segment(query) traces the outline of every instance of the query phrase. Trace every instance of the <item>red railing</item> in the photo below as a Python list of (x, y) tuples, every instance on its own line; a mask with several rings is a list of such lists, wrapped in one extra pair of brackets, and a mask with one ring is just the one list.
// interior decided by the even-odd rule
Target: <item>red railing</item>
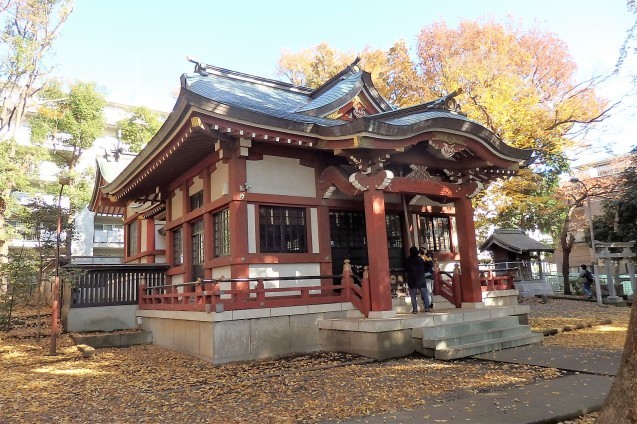
[(445, 271), (441, 271), (437, 262), (435, 263), (433, 277), (434, 275), (434, 286), (433, 291), (434, 295), (441, 295), (457, 308), (461, 308), (462, 298), (459, 264), (456, 264), (452, 273)]
[[(462, 294), (460, 278), (460, 269), (458, 264), (455, 264), (453, 272), (441, 271), (437, 263), (434, 268), (434, 294), (442, 296), (458, 308), (462, 305)], [(497, 275), (492, 271), (479, 271), (481, 288), (482, 291), (489, 291), (514, 289), (514, 276), (509, 272), (505, 275)]]
[(505, 275), (497, 275), (495, 270), (487, 270), (483, 271), (479, 271), (480, 276), (481, 290), (483, 291), (506, 290), (515, 288), (514, 283), (514, 276), (511, 271), (507, 271)]
[(352, 273), (349, 259), (346, 259), (344, 263), (342, 282), (346, 288), (347, 296), (347, 301), (351, 302), (364, 316), (368, 316), (371, 306), (369, 287), (369, 275), (368, 266), (364, 266), (363, 276), (360, 280), (356, 275)]
[[(218, 312), (237, 310), (286, 307), (336, 303), (349, 301), (365, 315), (369, 313), (369, 286), (366, 271), (359, 285), (355, 281), (348, 260), (346, 260), (342, 275), (283, 277), (269, 277), (201, 280), (184, 284), (148, 286), (140, 283), (139, 292), (139, 308), (147, 310), (160, 310)], [(265, 281), (298, 281), (319, 280), (321, 285), (284, 287), (265, 287)], [(225, 289), (221, 288), (222, 283), (230, 283), (233, 288)], [(333, 282), (338, 279), (342, 280), (339, 285)]]

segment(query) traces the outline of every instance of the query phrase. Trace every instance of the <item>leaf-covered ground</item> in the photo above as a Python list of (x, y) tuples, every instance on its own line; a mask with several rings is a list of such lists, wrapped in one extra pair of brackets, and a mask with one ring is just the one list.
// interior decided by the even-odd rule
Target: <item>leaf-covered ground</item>
[[(222, 365), (214, 365), (192, 357), (153, 346), (142, 346), (120, 349), (99, 349), (93, 359), (83, 359), (67, 334), (59, 338), (58, 356), (48, 356), (49, 338), (34, 339), (33, 318), (27, 318), (10, 332), (0, 334), (0, 422), (16, 423), (69, 422), (113, 423), (206, 422), (239, 423), (310, 423), (392, 411), (422, 405), (437, 405), (470, 392), (492, 391), (558, 376), (559, 372), (553, 369), (469, 360), (442, 362), (416, 356), (384, 362), (370, 362), (352, 354), (319, 353), (287, 358)], [(566, 332), (545, 338), (545, 343), (569, 346), (621, 349), (629, 312), (629, 308), (600, 308), (591, 303), (555, 299), (544, 306), (531, 300), (531, 322), (534, 329), (556, 328), (597, 319), (613, 319), (613, 325)]]

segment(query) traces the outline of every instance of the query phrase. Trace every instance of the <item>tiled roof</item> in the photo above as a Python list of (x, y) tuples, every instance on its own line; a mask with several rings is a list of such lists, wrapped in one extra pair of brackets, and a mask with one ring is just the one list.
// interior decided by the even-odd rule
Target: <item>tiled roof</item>
[(533, 252), (544, 251), (552, 252), (556, 249), (547, 246), (533, 239), (525, 234), (524, 231), (517, 229), (496, 229), (490, 237), (480, 246), (479, 250), (482, 251), (487, 250), (494, 244), (511, 251), (518, 253), (533, 251)]
[(306, 112), (312, 110), (321, 108), (321, 107), (337, 101), (345, 96), (352, 91), (356, 89), (360, 90), (362, 83), (361, 79), (363, 72), (359, 71), (344, 79), (324, 93), (323, 93), (316, 98), (311, 100), (310, 102), (296, 110), (298, 112)]
[(270, 116), (305, 123), (312, 123), (325, 126), (331, 126), (344, 124), (340, 121), (309, 116), (299, 113), (295, 113), (296, 109), (308, 104), (309, 99), (307, 94), (279, 87), (255, 83), (250, 81), (228, 77), (210, 76), (202, 76), (198, 74), (186, 74), (185, 77), (188, 89), (194, 93), (213, 101), (227, 105), (260, 113)]
[(410, 125), (427, 120), (438, 118), (450, 118), (477, 123), (463, 115), (449, 111), (440, 109), (433, 109), (418, 113), (400, 116), (389, 116), (386, 118), (379, 116), (377, 120), (388, 124), (405, 126)]
[(135, 155), (129, 154), (119, 154), (117, 161), (111, 154), (106, 157), (101, 157), (97, 158), (97, 162), (101, 176), (108, 183), (112, 182), (126, 167), (135, 157)]

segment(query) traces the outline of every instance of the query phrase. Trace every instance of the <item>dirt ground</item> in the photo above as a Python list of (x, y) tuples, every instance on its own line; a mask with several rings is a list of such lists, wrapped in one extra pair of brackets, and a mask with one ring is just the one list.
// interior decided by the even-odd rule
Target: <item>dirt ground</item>
[[(139, 346), (121, 349), (98, 349), (95, 358), (84, 359), (68, 335), (61, 335), (58, 341), (58, 355), (49, 357), (49, 337), (36, 340), (33, 310), (22, 310), (15, 328), (7, 333), (0, 333), (0, 422), (23, 423), (157, 423), (161, 422), (188, 423), (312, 423), (387, 412), (422, 405), (436, 406), (470, 392), (488, 392), (559, 376), (560, 370), (488, 362), (469, 359), (446, 362), (415, 356), (376, 363), (351, 354), (320, 353), (268, 360), (221, 365), (215, 365), (189, 356), (153, 346)], [(530, 324), (537, 331), (580, 324), (593, 324), (610, 320), (610, 324), (563, 332), (545, 338), (545, 345), (616, 350), (622, 350), (630, 312), (629, 308), (600, 307), (591, 302), (553, 299), (545, 305), (532, 299), (524, 301), (531, 305)], [(594, 422), (594, 414), (571, 422), (581, 424)], [(49, 315), (45, 317), (44, 333), (48, 332)]]

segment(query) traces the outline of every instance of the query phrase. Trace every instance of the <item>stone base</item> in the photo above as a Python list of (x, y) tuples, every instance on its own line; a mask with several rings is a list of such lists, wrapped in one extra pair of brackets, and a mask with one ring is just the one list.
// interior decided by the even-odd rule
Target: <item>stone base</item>
[(399, 330), (380, 332), (346, 331), (326, 329), (321, 329), (320, 335), (322, 348), (327, 351), (346, 352), (380, 360), (402, 357), (409, 355), (415, 352), (415, 345), (413, 341), (411, 328)]
[(139, 310), (138, 314), (142, 319), (142, 328), (152, 331), (154, 344), (173, 350), (186, 353), (217, 364), (281, 356), (318, 351), (322, 350), (319, 334), (319, 321), (336, 318), (346, 319), (353, 306), (347, 303), (312, 305), (300, 307), (267, 308), (254, 310), (225, 311), (221, 313)]
[(127, 347), (135, 345), (147, 344), (151, 344), (153, 339), (151, 331), (135, 331), (135, 332), (107, 334), (79, 335), (72, 335), (72, 338), (77, 345), (86, 345), (94, 348), (117, 347)]
[(609, 296), (605, 298), (604, 299), (604, 303), (609, 305), (618, 306), (626, 306), (626, 304), (623, 298), (622, 297), (614, 296)]
[(486, 305), (482, 302), (463, 302), (461, 305), (461, 309), (482, 309), (486, 308)]
[(380, 319), (387, 318), (392, 318), (397, 316), (397, 315), (396, 311), (392, 310), (388, 310), (390, 311), (370, 311), (368, 315), (368, 318), (376, 318)]

